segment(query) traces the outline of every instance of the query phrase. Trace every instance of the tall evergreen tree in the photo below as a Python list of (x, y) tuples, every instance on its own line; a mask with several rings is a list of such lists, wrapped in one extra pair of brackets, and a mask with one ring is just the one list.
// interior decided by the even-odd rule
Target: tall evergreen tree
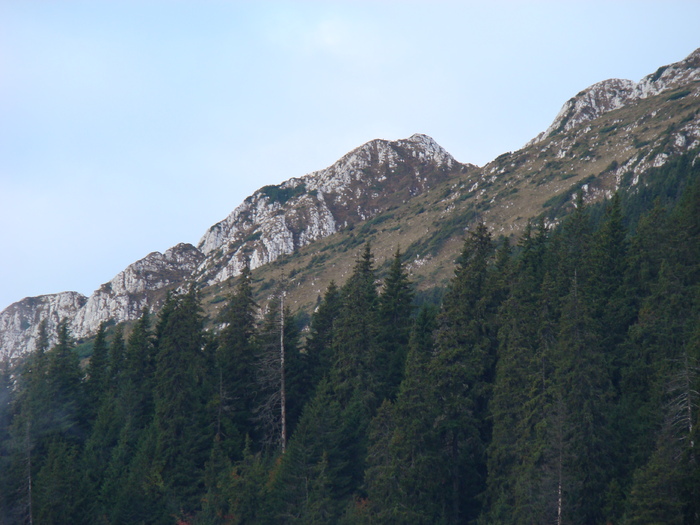
[(540, 291), (542, 287), (543, 243), (543, 230), (535, 237), (528, 226), (519, 244), (521, 250), (508, 298), (503, 303), (499, 312), (498, 355), (491, 406), (491, 415), (493, 423), (492, 439), (488, 447), (488, 478), (485, 511), (480, 520), (486, 523), (519, 523), (544, 521), (538, 515), (535, 495), (538, 483), (536, 467), (532, 460), (536, 454), (537, 440), (534, 427), (540, 416), (538, 399), (542, 397), (541, 386), (542, 370), (538, 351), (540, 340), (537, 327), (541, 326)]
[(450, 467), (449, 483), (443, 493), (448, 522), (455, 523), (476, 519), (480, 512), (479, 495), (483, 492), (486, 475), (486, 446), (490, 439), (490, 423), (488, 417), (488, 405), (495, 364), (496, 328), (494, 317), (498, 306), (494, 301), (490, 275), (493, 263), (494, 247), (491, 236), (483, 222), (472, 231), (466, 241), (438, 320), (435, 354), (430, 364), (431, 382), (440, 407), (440, 414), (436, 423), (437, 435), (442, 444), (441, 463)]
[(384, 372), (380, 377), (381, 384), (379, 393), (380, 398), (394, 398), (402, 378), (412, 323), (413, 300), (415, 294), (407, 272), (402, 264), (400, 251), (397, 249), (384, 284), (383, 290), (379, 297), (378, 318), (379, 331), (378, 336), (379, 353), (377, 367)]
[(433, 350), (433, 333), (435, 329), (435, 312), (426, 306), (419, 311), (411, 336), (409, 352), (406, 361), (404, 378), (394, 403), (384, 402), (372, 422), (369, 434), (368, 467), (365, 474), (365, 483), (370, 502), (370, 511), (380, 522), (393, 523), (433, 523), (444, 513), (441, 504), (445, 478), (449, 478), (449, 466), (440, 462), (441, 445), (435, 436), (434, 427), (439, 410), (438, 402), (432, 395), (427, 367)]
[(311, 379), (311, 384), (315, 387), (330, 371), (333, 361), (333, 351), (337, 328), (337, 322), (341, 305), (341, 299), (340, 290), (332, 280), (312, 317), (309, 328), (309, 334), (306, 341), (306, 352), (308, 356)]
[(165, 507), (172, 514), (193, 512), (197, 507), (199, 494), (203, 485), (203, 471), (214, 436), (206, 408), (210, 395), (208, 388), (203, 321), (197, 290), (193, 285), (186, 294), (168, 299), (170, 303), (164, 307), (157, 326), (157, 348), (154, 390), (154, 414), (153, 425), (155, 448), (152, 466), (162, 478)]
[(100, 325), (93, 344), (93, 351), (87, 369), (86, 398), (86, 404), (91, 422), (96, 417), (101, 401), (107, 389), (108, 381), (109, 366), (108, 347), (105, 332), (105, 325), (103, 321)]
[(243, 450), (246, 435), (255, 436), (253, 413), (256, 402), (256, 393), (255, 382), (257, 351), (255, 340), (257, 332), (256, 319), (257, 305), (254, 300), (251, 285), (250, 268), (245, 266), (239, 278), (234, 292), (228, 304), (222, 312), (220, 319), (223, 326), (218, 339), (218, 346), (215, 359), (218, 372), (216, 383), (215, 405), (217, 426), (216, 430), (225, 453), (232, 458), (239, 458)]
[(357, 259), (351, 276), (341, 290), (342, 302), (337, 321), (337, 329), (334, 341), (334, 360), (331, 376), (335, 390), (343, 406), (347, 406), (355, 395), (361, 396), (368, 415), (377, 407), (378, 372), (376, 368), (378, 350), (377, 335), (378, 331), (377, 320), (378, 299), (376, 278), (370, 245), (366, 244), (362, 255)]
[(615, 465), (610, 432), (609, 407), (613, 395), (610, 377), (610, 369), (601, 348), (597, 330), (586, 300), (574, 278), (569, 294), (564, 301), (559, 327), (555, 378), (557, 390), (565, 405), (566, 415), (566, 439), (572, 451), (573, 457), (567, 466), (572, 482), (569, 487), (561, 487), (569, 503), (563, 512), (567, 520), (582, 523), (602, 522), (607, 518), (604, 514), (606, 490), (611, 479), (611, 468)]
[(56, 344), (46, 355), (46, 394), (48, 403), (43, 409), (49, 418), (47, 435), (61, 435), (77, 443), (81, 442), (85, 434), (87, 424), (84, 418), (82, 379), (82, 373), (77, 355), (73, 352), (74, 344), (69, 332), (68, 323), (64, 320), (58, 326), (58, 340)]

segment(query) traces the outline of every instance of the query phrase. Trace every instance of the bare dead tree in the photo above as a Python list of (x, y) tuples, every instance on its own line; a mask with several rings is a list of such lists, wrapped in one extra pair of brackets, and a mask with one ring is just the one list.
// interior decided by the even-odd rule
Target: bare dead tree
[(261, 332), (261, 346), (257, 369), (257, 380), (261, 402), (256, 409), (256, 420), (262, 432), (264, 445), (274, 447), (279, 446), (285, 453), (287, 441), (286, 390), (285, 367), (285, 361), (284, 290), (279, 293), (279, 299), (270, 301)]

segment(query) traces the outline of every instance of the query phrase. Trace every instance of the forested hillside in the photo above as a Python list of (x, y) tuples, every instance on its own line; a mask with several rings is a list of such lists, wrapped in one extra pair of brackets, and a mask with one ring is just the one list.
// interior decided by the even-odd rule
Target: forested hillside
[(102, 326), (82, 365), (65, 322), (56, 345), (49, 348), (45, 338), (18, 368), (0, 370), (0, 523), (73, 524), (429, 523), (700, 524), (699, 405), (700, 371), (700, 165), (692, 166), (693, 151), (656, 170), (649, 186), (588, 208), (580, 196), (575, 209), (554, 229), (534, 222), (515, 243), (494, 236), (483, 223), (471, 224), (447, 290), (416, 294), (399, 250), (380, 281), (370, 244), (359, 251), (351, 277), (328, 288), (306, 327), (283, 304), (282, 289), (264, 309), (254, 302), (248, 270), (237, 279), (211, 331), (200, 305), (198, 287), (169, 297), (157, 318), (146, 311), (134, 326)]

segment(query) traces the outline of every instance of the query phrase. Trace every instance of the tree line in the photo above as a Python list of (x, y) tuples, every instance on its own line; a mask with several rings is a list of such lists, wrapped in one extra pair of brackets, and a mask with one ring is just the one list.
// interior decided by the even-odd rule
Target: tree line
[[(249, 270), (243, 271), (211, 330), (207, 326), (196, 287), (169, 297), (156, 319), (146, 309), (130, 331), (99, 329), (88, 365), (81, 369), (66, 322), (51, 349), (44, 332), (35, 351), (19, 367), (0, 369), (0, 523), (75, 524), (425, 523), (700, 524), (700, 481), (698, 420), (700, 376), (700, 186), (696, 181), (673, 199), (667, 196), (643, 213), (631, 210), (632, 197), (615, 196), (601, 209), (588, 208), (579, 194), (574, 211), (555, 228), (546, 228), (543, 220), (528, 227), (514, 246), (479, 223), (468, 232), (452, 278), (439, 305), (419, 301), (400, 252), (395, 255), (380, 285), (370, 245), (358, 255), (351, 277), (341, 286), (330, 284), (305, 329), (277, 295), (262, 312), (254, 300)], [(682, 163), (672, 168), (695, 174), (699, 169)]]

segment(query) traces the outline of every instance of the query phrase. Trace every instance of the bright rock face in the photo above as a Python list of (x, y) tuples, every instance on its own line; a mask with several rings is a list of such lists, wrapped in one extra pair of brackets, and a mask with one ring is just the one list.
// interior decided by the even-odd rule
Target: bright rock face
[(179, 244), (163, 253), (154, 252), (134, 263), (121, 272), (109, 282), (104, 284), (89, 297), (84, 305), (76, 314), (71, 325), (73, 336), (80, 339), (94, 334), (101, 323), (111, 319), (119, 322), (138, 319), (144, 306), (151, 308), (161, 303), (163, 297), (153, 292), (177, 287), (186, 281), (203, 258), (202, 254), (190, 244)]
[(459, 164), (431, 138), (425, 135), (416, 134), (407, 139), (396, 141), (373, 140), (347, 154), (331, 166), (299, 178), (293, 178), (278, 186), (266, 186), (249, 197), (224, 220), (212, 227), (199, 242), (198, 247), (207, 257), (197, 272), (197, 280), (212, 284), (220, 282), (239, 274), (247, 261), (252, 269), (273, 261), (282, 255), (291, 254), (299, 248), (348, 226), (370, 218), (383, 211), (392, 203), (400, 202), (423, 192), (436, 182), (442, 181)]
[(397, 141), (373, 140), (350, 152), (328, 168), (289, 180), (278, 186), (265, 186), (246, 199), (227, 218), (210, 228), (196, 247), (181, 243), (162, 254), (155, 252), (131, 265), (87, 298), (74, 292), (28, 298), (12, 305), (0, 313), (0, 359), (16, 357), (35, 348), (40, 324), (45, 320), (50, 338), (54, 338), (59, 320), (69, 319), (73, 336), (79, 339), (93, 336), (102, 321), (122, 322), (139, 318), (143, 306), (157, 310), (168, 291), (182, 287), (188, 281), (203, 284), (219, 283), (239, 274), (246, 263), (253, 268), (269, 263), (315, 241), (374, 217), (423, 193), (456, 174), (472, 180), (469, 191), (486, 192), (485, 186), (518, 169), (521, 178), (532, 173), (540, 154), (547, 154), (555, 161), (563, 159), (594, 163), (597, 154), (587, 150), (576, 151), (579, 145), (597, 145), (590, 133), (616, 132), (615, 161), (607, 169), (619, 187), (624, 177), (632, 186), (643, 183), (642, 177), (650, 168), (661, 166), (675, 155), (700, 146), (700, 114), (695, 112), (662, 134), (650, 135), (643, 142), (629, 137), (641, 130), (644, 119), (664, 116), (664, 105), (651, 106), (651, 111), (624, 125), (613, 117), (605, 132), (592, 121), (616, 110), (632, 107), (648, 98), (666, 92), (669, 101), (683, 98), (696, 99), (700, 96), (700, 52), (699, 48), (683, 61), (660, 68), (637, 83), (628, 80), (612, 79), (595, 84), (566, 102), (550, 127), (531, 141), (528, 146), (537, 144), (538, 154), (504, 154), (482, 168), (458, 163), (430, 137), (419, 134)]
[(547, 138), (559, 133), (569, 131), (578, 126), (601, 116), (606, 113), (630, 104), (638, 100), (663, 93), (695, 81), (700, 81), (700, 48), (681, 61), (658, 69), (655, 73), (646, 76), (638, 83), (628, 80), (612, 79), (597, 83), (578, 94), (566, 102), (548, 129), (530, 141), (527, 146), (540, 142)]
[(95, 334), (101, 322), (111, 320), (121, 322), (140, 318), (142, 307), (157, 308), (165, 297), (165, 291), (184, 284), (204, 257), (193, 245), (180, 244), (163, 253), (155, 252), (131, 265), (97, 290), (88, 298), (76, 292), (69, 292), (24, 299), (10, 306), (0, 314), (0, 359), (14, 357), (35, 349), (41, 322), (45, 320), (51, 344), (55, 341), (56, 328), (61, 320), (65, 319), (70, 322), (71, 333), (74, 338), (81, 339)]
[[(36, 347), (41, 323), (45, 321), (47, 334), (55, 336), (59, 323), (64, 319), (69, 319), (75, 316), (76, 312), (85, 305), (87, 298), (83, 295), (76, 292), (65, 292), (61, 293), (26, 298), (9, 306), (0, 315), (0, 360), (13, 358), (19, 355), (33, 351)], [(55, 343), (55, 337), (49, 337), (49, 344)]]
[(249, 197), (224, 220), (210, 228), (197, 247), (182, 243), (162, 253), (155, 252), (131, 265), (97, 290), (88, 298), (74, 292), (22, 300), (0, 313), (0, 357), (13, 357), (33, 349), (41, 321), (47, 319), (48, 334), (54, 336), (60, 319), (69, 319), (73, 338), (83, 339), (94, 335), (102, 322), (111, 321), (120, 322), (138, 319), (144, 306), (157, 310), (168, 291), (182, 286), (188, 281), (217, 283), (239, 274), (247, 260), (252, 268), (259, 267), (312, 242), (381, 213), (391, 205), (421, 193), (462, 167), (429, 136), (417, 134), (407, 139), (395, 141), (374, 140), (350, 152), (330, 167), (299, 178), (293, 178), (278, 186), (265, 186)]

